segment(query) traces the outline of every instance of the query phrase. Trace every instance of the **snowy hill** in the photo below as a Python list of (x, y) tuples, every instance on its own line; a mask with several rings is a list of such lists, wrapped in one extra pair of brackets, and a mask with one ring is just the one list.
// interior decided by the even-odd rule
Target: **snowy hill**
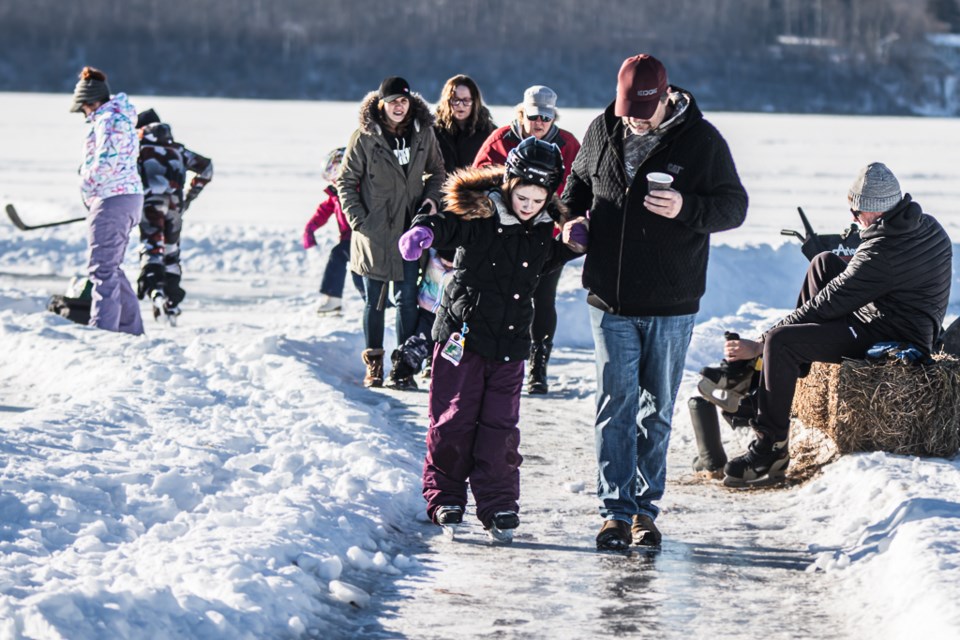
[[(189, 212), (184, 235), (185, 313), (176, 329), (151, 323), (143, 339), (73, 325), (44, 311), (45, 301), (85, 265), (83, 224), (26, 233), (0, 225), (0, 638), (457, 638), (482, 636), (576, 638), (615, 634), (625, 637), (743, 637), (762, 619), (765, 637), (955, 638), (960, 632), (960, 460), (910, 458), (879, 453), (846, 456), (804, 486), (771, 491), (734, 491), (694, 481), (688, 467), (696, 451), (686, 407), (700, 367), (718, 360), (723, 329), (750, 334), (769, 325), (792, 304), (806, 262), (795, 244), (782, 244), (781, 227), (798, 227), (794, 206), (804, 205), (818, 230), (846, 226), (845, 191), (858, 166), (874, 159), (888, 161), (907, 189), (959, 239), (958, 170), (946, 155), (960, 132), (957, 123), (901, 119), (858, 119), (707, 114), (728, 137), (752, 201), (745, 227), (714, 238), (709, 279), (676, 410), (660, 555), (607, 556), (592, 549), (598, 527), (592, 423), (594, 378), (592, 348), (577, 261), (567, 266), (559, 291), (561, 325), (551, 369), (555, 393), (521, 403), (522, 524), (513, 547), (491, 547), (471, 514), (460, 541), (447, 543), (424, 518), (419, 483), (426, 423), (426, 393), (362, 390), (360, 301), (351, 290), (343, 317), (318, 319), (313, 312), (319, 278), (335, 230), (324, 228), (319, 249), (306, 252), (299, 245), (301, 229), (320, 197), (319, 157), (347, 137), (355, 122), (355, 105), (158, 99), (150, 101), (187, 145), (214, 158), (216, 178)], [(20, 118), (0, 122), (0, 199), (15, 202), (31, 222), (68, 218), (79, 213), (74, 181), (81, 126), (58, 96), (0, 95)], [(563, 124), (579, 136), (594, 113), (570, 110)], [(747, 437), (723, 427), (727, 451), (737, 452)], [(126, 273), (135, 274), (135, 247), (130, 244)], [(958, 311), (956, 286), (950, 315)]]

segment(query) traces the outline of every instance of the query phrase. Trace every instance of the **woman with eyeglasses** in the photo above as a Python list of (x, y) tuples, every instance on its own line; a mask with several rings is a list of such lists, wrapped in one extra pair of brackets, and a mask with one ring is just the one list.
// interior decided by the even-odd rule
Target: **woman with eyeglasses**
[[(530, 136), (559, 146), (565, 170), (556, 193), (562, 195), (574, 159), (581, 146), (573, 134), (556, 126), (558, 115), (556, 107), (557, 95), (551, 88), (541, 85), (535, 85), (525, 90), (523, 102), (516, 108), (517, 118), (508, 125), (498, 128), (487, 138), (474, 160), (474, 167), (503, 164), (510, 150), (518, 146), (523, 139)], [(528, 365), (527, 392), (531, 394), (544, 394), (548, 393), (547, 368), (557, 323), (557, 315), (555, 301), (557, 289), (562, 270), (558, 270), (542, 277), (536, 289), (534, 300), (534, 315), (531, 331), (532, 344)], [(558, 226), (553, 235), (559, 234)]]
[(443, 156), (445, 168), (448, 173), (460, 168), (471, 167), (478, 151), (492, 131), (497, 128), (488, 109), (483, 103), (480, 91), (475, 81), (468, 76), (460, 74), (450, 78), (442, 89), (436, 111), (436, 122), (434, 129)]

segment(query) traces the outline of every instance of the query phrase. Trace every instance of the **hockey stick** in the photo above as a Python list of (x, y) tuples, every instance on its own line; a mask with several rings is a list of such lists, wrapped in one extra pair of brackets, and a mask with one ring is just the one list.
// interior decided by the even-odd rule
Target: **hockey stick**
[(57, 226), (69, 224), (85, 220), (87, 217), (81, 217), (69, 219), (61, 221), (36, 225), (26, 225), (19, 216), (13, 204), (7, 204), (5, 208), (8, 216), (13, 224), (19, 229), (24, 231)]

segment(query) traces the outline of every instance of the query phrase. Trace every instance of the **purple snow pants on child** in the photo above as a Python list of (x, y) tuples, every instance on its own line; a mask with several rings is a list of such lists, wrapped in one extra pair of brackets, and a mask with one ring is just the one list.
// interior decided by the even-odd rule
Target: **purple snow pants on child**
[(88, 216), (89, 230), (88, 276), (93, 285), (90, 325), (103, 329), (139, 335), (144, 332), (137, 298), (121, 267), (128, 243), (131, 230), (140, 220), (144, 196), (138, 195), (120, 195), (92, 201)]
[(500, 363), (488, 359), (466, 350), (458, 367), (439, 355), (443, 344), (434, 345), (429, 402), (430, 423), (427, 438), (427, 450), (423, 473), (423, 494), (427, 502), (427, 512), (431, 519), (438, 508), (445, 505), (466, 506), (468, 478), (476, 502), (478, 519), (487, 526), (497, 511), (519, 511), (519, 468), (523, 459), (519, 453), (520, 432), (518, 428), (520, 400), (525, 361)]

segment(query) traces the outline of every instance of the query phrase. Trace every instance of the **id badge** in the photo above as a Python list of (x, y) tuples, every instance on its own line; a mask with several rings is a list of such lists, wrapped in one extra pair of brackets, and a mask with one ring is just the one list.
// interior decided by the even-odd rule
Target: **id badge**
[(448, 339), (441, 352), (441, 356), (450, 362), (455, 366), (459, 366), (461, 360), (463, 356), (465, 339), (461, 334), (454, 332)]

